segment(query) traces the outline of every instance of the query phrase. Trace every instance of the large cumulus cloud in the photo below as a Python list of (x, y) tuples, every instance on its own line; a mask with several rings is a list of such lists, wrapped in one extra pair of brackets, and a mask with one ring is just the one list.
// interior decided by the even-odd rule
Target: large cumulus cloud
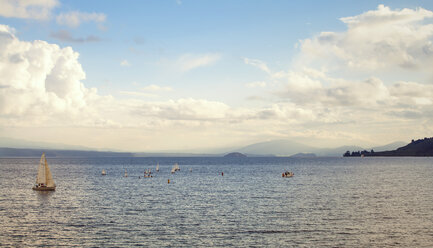
[(5, 118), (10, 117), (9, 121), (14, 120), (13, 117), (17, 117), (14, 121), (25, 120), (31, 117), (38, 115), (41, 119), (34, 118), (35, 122), (39, 122), (50, 116), (58, 114), (69, 116), (85, 113), (88, 101), (93, 98), (97, 97), (96, 89), (90, 89), (85, 87), (81, 81), (85, 78), (85, 74), (78, 60), (78, 53), (74, 52), (71, 47), (61, 48), (54, 44), (50, 44), (44, 41), (37, 40), (32, 42), (20, 41), (15, 35), (13, 29), (5, 25), (0, 25), (0, 115), (4, 122)]

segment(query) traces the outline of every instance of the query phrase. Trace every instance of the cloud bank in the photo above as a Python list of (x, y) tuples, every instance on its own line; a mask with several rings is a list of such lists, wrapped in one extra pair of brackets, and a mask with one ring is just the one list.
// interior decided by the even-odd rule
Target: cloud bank
[(308, 110), (317, 118), (305, 119), (305, 123), (313, 129), (330, 131), (334, 129), (325, 125), (332, 124), (338, 127), (340, 131), (360, 137), (361, 135), (368, 141), (373, 142), (380, 136), (383, 140), (410, 139), (410, 137), (429, 136), (433, 135), (433, 129), (427, 125), (432, 123), (433, 102), (432, 97), (433, 89), (431, 69), (433, 65), (433, 24), (431, 24), (433, 12), (422, 8), (393, 10), (381, 4), (377, 9), (354, 16), (339, 19), (348, 26), (345, 32), (324, 31), (313, 37), (300, 41), (298, 55), (295, 59), (292, 67), (287, 71), (274, 72), (262, 61), (255, 59), (244, 59), (244, 63), (251, 65), (268, 74), (268, 80), (280, 87), (272, 90), (272, 94), (280, 99), (304, 111)]
[(60, 4), (57, 0), (34, 0), (30, 1), (26, 0), (0, 0), (0, 15), (9, 18), (18, 18), (27, 19), (46, 20), (51, 18), (51, 10)]

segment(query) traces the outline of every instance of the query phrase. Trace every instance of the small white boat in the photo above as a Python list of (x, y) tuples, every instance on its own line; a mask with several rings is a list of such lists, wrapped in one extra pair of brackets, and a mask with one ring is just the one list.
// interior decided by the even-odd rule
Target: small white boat
[(178, 163), (175, 163), (174, 165), (175, 171), (180, 171), (180, 169)]
[(105, 175), (104, 176), (106, 175), (106, 172), (104, 168), (101, 173), (101, 175)]
[(38, 169), (38, 172), (35, 186), (31, 189), (41, 191), (54, 191), (56, 187), (45, 156), (44, 152), (41, 157)]
[(159, 172), (159, 163), (157, 163), (156, 170), (156, 172)]
[(174, 165), (172, 169), (171, 168), (171, 172), (173, 175), (176, 171), (176, 167)]

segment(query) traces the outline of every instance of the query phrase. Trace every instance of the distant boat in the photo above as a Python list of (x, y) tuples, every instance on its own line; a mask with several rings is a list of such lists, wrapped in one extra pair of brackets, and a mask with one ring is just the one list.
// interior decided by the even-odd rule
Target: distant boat
[(159, 163), (157, 163), (156, 170), (156, 172), (159, 172)]
[(38, 172), (35, 186), (31, 189), (41, 191), (54, 191), (56, 187), (45, 156), (44, 152), (41, 157), (38, 169)]
[(171, 170), (171, 172), (173, 175), (176, 171), (176, 163)]
[(152, 174), (150, 169), (145, 169), (144, 174), (145, 179), (147, 177), (154, 177), (150, 174)]
[(101, 173), (102, 175), (106, 175), (106, 172), (104, 168)]
[(192, 168), (191, 167), (189, 171), (192, 172)]
[(125, 170), (124, 177), (128, 177), (127, 171), (126, 167)]
[(175, 163), (174, 168), (175, 166), (175, 171), (180, 171), (180, 169), (178, 163)]
[(150, 169), (145, 169), (144, 173), (144, 177), (146, 178), (150, 177), (154, 177), (150, 174), (152, 174)]
[(282, 172), (282, 177), (286, 177), (287, 178), (295, 176), (294, 175), (294, 173), (292, 172), (287, 171), (283, 173)]

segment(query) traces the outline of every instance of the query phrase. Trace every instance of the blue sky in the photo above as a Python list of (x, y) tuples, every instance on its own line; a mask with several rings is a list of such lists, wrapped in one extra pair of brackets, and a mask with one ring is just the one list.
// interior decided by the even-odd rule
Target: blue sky
[[(0, 136), (109, 149), (144, 151), (190, 151), (239, 146), (272, 139), (289, 139), (319, 146), (334, 146), (350, 144), (379, 145), (392, 141), (431, 136), (431, 81), (433, 77), (428, 68), (433, 59), (430, 53), (433, 1), (148, 1), (76, 1), (42, 0), (27, 6), (25, 1), (2, 0), (0, 4), (0, 23), (6, 27), (3, 32), (13, 35), (15, 43), (4, 42), (4, 60), (28, 61), (31, 66), (4, 63), (0, 94), (3, 107), (0, 111)], [(41, 113), (48, 113), (45, 120), (33, 119)], [(34, 130), (45, 130), (45, 135), (36, 135)], [(21, 99), (21, 103), (11, 103), (12, 99)], [(68, 134), (59, 139), (61, 133)]]

